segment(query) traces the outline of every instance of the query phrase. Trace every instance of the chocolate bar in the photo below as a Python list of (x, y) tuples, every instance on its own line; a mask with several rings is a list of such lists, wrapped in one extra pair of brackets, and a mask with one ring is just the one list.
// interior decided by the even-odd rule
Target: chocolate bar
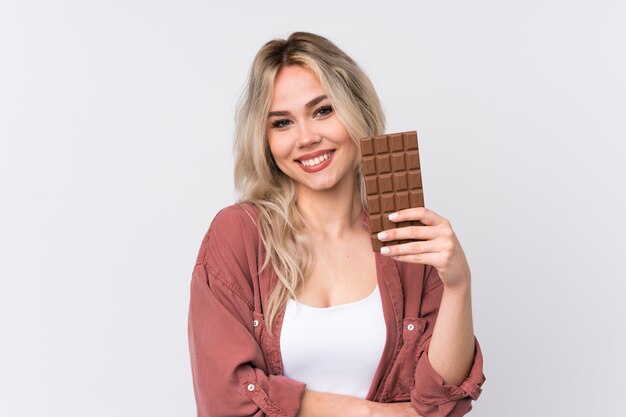
[(381, 247), (410, 242), (412, 240), (401, 240), (381, 242), (376, 236), (380, 231), (395, 228), (424, 224), (418, 221), (393, 222), (388, 219), (388, 215), (399, 210), (415, 207), (424, 207), (424, 202), (417, 136), (417, 131), (404, 132), (370, 137), (360, 139), (363, 162), (363, 171), (367, 196), (367, 201), (371, 232), (371, 242), (374, 251), (379, 251)]

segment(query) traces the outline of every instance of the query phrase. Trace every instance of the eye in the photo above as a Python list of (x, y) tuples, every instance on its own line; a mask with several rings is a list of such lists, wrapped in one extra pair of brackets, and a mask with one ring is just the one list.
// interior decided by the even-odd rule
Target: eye
[(323, 106), (317, 110), (315, 114), (317, 115), (318, 114), (322, 116), (325, 116), (331, 113), (333, 110), (332, 106)]
[(281, 128), (286, 127), (289, 122), (290, 124), (290, 121), (285, 119), (281, 120), (278, 120), (271, 123), (271, 126), (274, 128)]

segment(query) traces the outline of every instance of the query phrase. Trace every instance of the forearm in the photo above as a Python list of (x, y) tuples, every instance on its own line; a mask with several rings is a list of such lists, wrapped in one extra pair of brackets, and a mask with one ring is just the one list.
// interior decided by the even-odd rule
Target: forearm
[(350, 396), (306, 390), (305, 391), (297, 417), (336, 417), (336, 416), (349, 417), (422, 417), (413, 407), (410, 402), (380, 403)]
[(336, 394), (307, 390), (305, 390), (297, 417), (334, 417), (338, 416), (347, 417), (364, 417), (369, 416), (369, 401), (360, 398), (344, 395)]
[(441, 302), (428, 353), (428, 359), (433, 369), (442, 376), (445, 384), (460, 385), (468, 375), (473, 362), (475, 346), (472, 317), (471, 294), (471, 284), (469, 280), (466, 285), (455, 288), (444, 288)]

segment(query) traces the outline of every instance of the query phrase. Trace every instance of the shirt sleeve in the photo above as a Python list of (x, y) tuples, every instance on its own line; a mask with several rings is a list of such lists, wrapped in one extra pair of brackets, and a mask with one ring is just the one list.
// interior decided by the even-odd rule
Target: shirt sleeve
[(237, 224), (241, 222), (222, 213), (213, 223), (203, 242), (200, 253), (192, 274), (188, 323), (189, 346), (194, 389), (198, 417), (219, 416), (293, 417), (298, 413), (305, 388), (305, 384), (280, 375), (268, 375), (262, 351), (254, 336), (254, 325), (253, 308), (250, 304), (249, 295), (242, 290), (242, 283), (248, 282), (246, 277), (237, 274), (250, 274), (250, 269), (243, 266), (252, 255), (241, 248), (252, 247), (245, 241), (250, 233), (242, 233)]
[(483, 373), (483, 356), (478, 341), (475, 337), (475, 351), (473, 363), (467, 378), (459, 386), (444, 383), (443, 379), (432, 367), (428, 358), (428, 351), (434, 326), (443, 294), (444, 287), (435, 268), (431, 266), (426, 269), (427, 278), (425, 282), (421, 313), (422, 317), (427, 320), (427, 327), (417, 361), (415, 376), (415, 383), (411, 393), (411, 401), (414, 408), (424, 417), (458, 417), (467, 414), (472, 408), (471, 400), (477, 400), (482, 390), (481, 387), (486, 379)]
[(268, 376), (264, 371), (265, 365), (261, 350), (249, 329), (253, 322), (252, 314), (246, 304), (229, 290), (225, 284), (217, 279), (209, 279), (205, 265), (197, 265), (194, 269), (191, 288), (189, 319), (189, 343), (194, 389), (198, 413), (198, 417), (219, 416), (248, 416), (293, 417), (298, 413), (306, 385), (283, 376)]

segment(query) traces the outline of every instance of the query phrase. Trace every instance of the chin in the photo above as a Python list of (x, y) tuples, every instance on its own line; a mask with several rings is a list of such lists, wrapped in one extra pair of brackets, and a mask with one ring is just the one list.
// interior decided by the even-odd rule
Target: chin
[(312, 184), (307, 184), (305, 185), (306, 187), (316, 191), (320, 191), (329, 190), (334, 188), (338, 185), (337, 181), (325, 181), (327, 182), (323, 182)]

